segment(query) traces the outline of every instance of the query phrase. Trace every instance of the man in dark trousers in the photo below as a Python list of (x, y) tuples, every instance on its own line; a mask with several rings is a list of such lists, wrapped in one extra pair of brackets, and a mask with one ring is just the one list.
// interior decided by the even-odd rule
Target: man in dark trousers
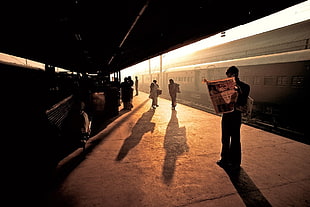
[(247, 84), (239, 80), (238, 76), (239, 74), (239, 70), (236, 66), (232, 66), (227, 69), (226, 73), (227, 77), (234, 77), (236, 82), (236, 86), (235, 88), (238, 93), (238, 97), (235, 106), (234, 111), (227, 113), (223, 113), (221, 122), (222, 128), (222, 140), (221, 159), (216, 163), (220, 166), (224, 168), (228, 168), (234, 170), (240, 169), (241, 159), (241, 152), (240, 131), (242, 119), (242, 112), (238, 108), (247, 104), (247, 101), (250, 90), (250, 86)]
[(181, 92), (179, 90), (179, 84), (175, 83), (173, 79), (169, 79), (168, 90), (169, 90), (169, 94), (171, 98), (171, 105), (173, 110), (175, 110), (175, 108), (177, 104), (177, 93)]
[(138, 96), (139, 90), (138, 92), (139, 81), (137, 76), (135, 76), (135, 81), (134, 86), (135, 84), (135, 89), (136, 93), (135, 96)]

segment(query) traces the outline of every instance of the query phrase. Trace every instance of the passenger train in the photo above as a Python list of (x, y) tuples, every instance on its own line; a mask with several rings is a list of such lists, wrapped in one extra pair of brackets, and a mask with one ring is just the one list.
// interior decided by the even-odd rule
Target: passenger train
[[(227, 68), (234, 65), (239, 68), (239, 79), (249, 84), (251, 88), (250, 95), (254, 100), (254, 104), (251, 114), (243, 120), (249, 124), (284, 135), (296, 137), (304, 139), (307, 135), (306, 126), (303, 115), (309, 113), (307, 102), (309, 95), (310, 55), (310, 20), (306, 20), (298, 23), (219, 45), (203, 49), (173, 61), (167, 59), (164, 54), (152, 59), (147, 69), (137, 72), (133, 71), (133, 76), (138, 76), (139, 80), (139, 90), (148, 93), (150, 84), (154, 78), (157, 80), (164, 93), (160, 96), (168, 99), (168, 83), (170, 78), (180, 84), (181, 92), (178, 96), (178, 102), (202, 109), (215, 114), (207, 89), (206, 85), (202, 83), (204, 79), (213, 80), (225, 78), (225, 73)], [(158, 61), (156, 64), (154, 60)]]

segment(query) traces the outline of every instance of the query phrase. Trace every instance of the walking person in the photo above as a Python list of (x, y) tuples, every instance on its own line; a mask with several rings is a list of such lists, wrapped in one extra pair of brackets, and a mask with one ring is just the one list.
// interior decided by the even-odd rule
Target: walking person
[(138, 96), (139, 91), (138, 93), (138, 91), (139, 81), (137, 76), (135, 76), (135, 81), (134, 86), (135, 84), (135, 89), (136, 93), (135, 96)]
[(149, 98), (153, 99), (152, 100), (152, 108), (155, 109), (159, 106), (158, 103), (158, 95), (159, 85), (158, 85), (156, 80), (152, 80), (154, 81), (150, 84), (150, 93)]
[(172, 110), (175, 110), (175, 108), (177, 104), (176, 97), (177, 99), (177, 93), (181, 92), (180, 91), (179, 88), (179, 84), (175, 83), (173, 79), (169, 79), (168, 90), (169, 88), (169, 94), (171, 98), (171, 102)]
[(237, 107), (246, 105), (248, 96), (250, 91), (250, 86), (247, 84), (239, 80), (238, 76), (239, 74), (239, 70), (236, 66), (232, 66), (227, 69), (226, 73), (227, 77), (234, 77), (236, 82), (236, 90), (238, 94), (238, 98), (233, 111), (228, 113), (223, 113), (221, 122), (222, 130), (222, 136), (221, 140), (222, 144), (221, 155), (221, 159), (216, 163), (220, 166), (224, 168), (228, 168), (232, 170), (236, 170), (240, 168), (241, 160), (241, 147), (240, 132), (241, 124), (242, 120), (241, 111), (237, 110)]

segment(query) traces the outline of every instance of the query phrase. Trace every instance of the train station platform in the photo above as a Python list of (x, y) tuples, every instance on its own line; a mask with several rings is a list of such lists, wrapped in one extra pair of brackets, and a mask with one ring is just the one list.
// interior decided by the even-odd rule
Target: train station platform
[(277, 207), (294, 206), (299, 207), (310, 206), (310, 146), (290, 139), (243, 124), (241, 128), (242, 156), (241, 170), (235, 172), (227, 171), (217, 165), (216, 161), (220, 158), (221, 142), (221, 135), (220, 116), (215, 115), (180, 104), (172, 111), (170, 105), (170, 101), (159, 97), (159, 107), (154, 110), (150, 108), (151, 102), (147, 94), (141, 92), (139, 96), (135, 96), (133, 100), (134, 108), (130, 111), (123, 111), (109, 123), (103, 123), (98, 128), (98, 132), (88, 140), (85, 151), (78, 149), (59, 163), (55, 176), (55, 186), (40, 203), (42, 207), (95, 207), (175, 207), (212, 207), (273, 206)]

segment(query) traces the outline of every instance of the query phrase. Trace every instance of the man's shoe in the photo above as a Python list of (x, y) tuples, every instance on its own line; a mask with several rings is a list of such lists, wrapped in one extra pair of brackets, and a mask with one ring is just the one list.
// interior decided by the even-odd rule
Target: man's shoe
[(221, 167), (224, 168), (229, 166), (229, 163), (226, 162), (222, 160), (218, 160), (216, 163)]

